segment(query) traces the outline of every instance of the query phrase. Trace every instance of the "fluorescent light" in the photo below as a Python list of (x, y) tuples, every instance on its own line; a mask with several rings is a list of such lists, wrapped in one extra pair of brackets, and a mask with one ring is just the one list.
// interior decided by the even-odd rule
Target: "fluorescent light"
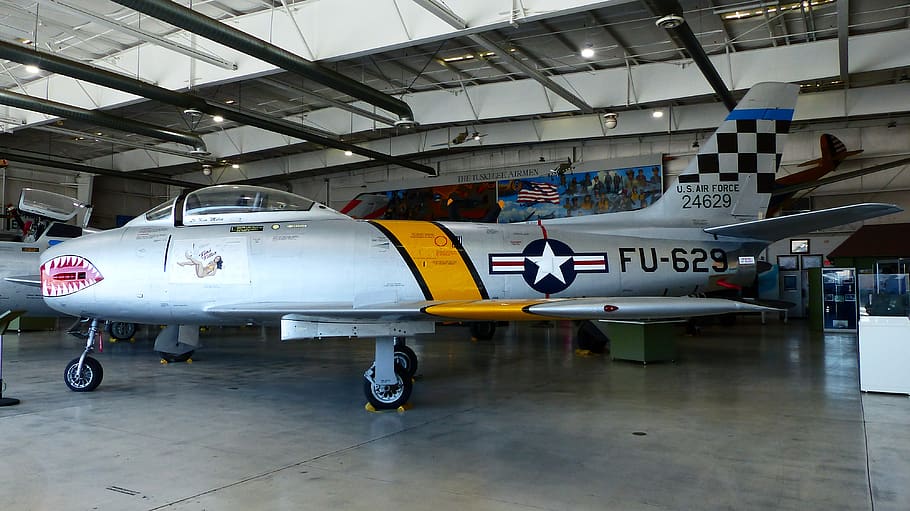
[(220, 123), (224, 121), (224, 119), (223, 117), (219, 115), (214, 115), (216, 116), (213, 116), (212, 120), (217, 123)]
[(652, 117), (656, 119), (662, 118), (664, 114), (665, 113), (661, 110), (656, 110), (652, 112)]
[(240, 167), (240, 165), (236, 163), (235, 163), (231, 165), (232, 169), (239, 169)]
[(40, 72), (40, 68), (38, 66), (31, 64), (29, 64), (25, 66), (26, 73), (27, 72), (31, 74), (36, 74)]
[(344, 150), (344, 155), (347, 156), (352, 156), (353, 154), (354, 153), (350, 150), (346, 150), (345, 152)]

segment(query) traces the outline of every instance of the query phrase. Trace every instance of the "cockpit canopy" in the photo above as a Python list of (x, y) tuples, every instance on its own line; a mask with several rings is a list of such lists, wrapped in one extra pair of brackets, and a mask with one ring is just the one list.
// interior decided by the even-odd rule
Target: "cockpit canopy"
[(304, 197), (287, 192), (268, 188), (246, 185), (219, 185), (195, 190), (171, 200), (148, 211), (142, 218), (147, 222), (155, 222), (166, 219), (172, 219), (175, 226), (203, 225), (290, 221), (323, 218), (348, 218), (347, 216)]

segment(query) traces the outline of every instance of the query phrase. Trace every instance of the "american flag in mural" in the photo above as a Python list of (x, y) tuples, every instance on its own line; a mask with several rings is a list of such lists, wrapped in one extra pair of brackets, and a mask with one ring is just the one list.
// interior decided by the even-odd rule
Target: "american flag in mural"
[(555, 204), (559, 204), (559, 195), (556, 185), (542, 182), (525, 182), (517, 197), (517, 202), (522, 203), (540, 203), (547, 202)]

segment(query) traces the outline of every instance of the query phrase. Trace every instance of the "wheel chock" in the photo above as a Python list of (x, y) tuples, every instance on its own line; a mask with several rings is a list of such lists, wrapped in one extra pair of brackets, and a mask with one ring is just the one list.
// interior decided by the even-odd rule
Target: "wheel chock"
[(168, 361), (162, 358), (161, 358), (159, 362), (162, 365), (168, 365)]
[(188, 358), (186, 361), (187, 364), (191, 364), (193, 363), (193, 359), (192, 358)]
[(109, 343), (113, 344), (117, 343), (119, 339), (111, 337), (108, 341)]
[[(367, 402), (364, 407), (366, 411), (373, 413), (386, 413), (392, 410), (377, 410), (372, 404)], [(403, 413), (408, 410), (409, 410), (414, 406), (409, 402), (402, 405), (394, 410), (398, 413)]]
[(596, 354), (590, 350), (586, 349), (581, 349), (579, 348), (575, 350), (575, 352), (576, 356), (583, 357), (587, 358), (596, 356)]

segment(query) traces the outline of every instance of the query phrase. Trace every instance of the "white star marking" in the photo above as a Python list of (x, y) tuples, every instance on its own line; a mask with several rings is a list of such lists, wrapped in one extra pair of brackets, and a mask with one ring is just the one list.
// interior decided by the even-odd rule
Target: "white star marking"
[(537, 266), (538, 270), (534, 284), (539, 283), (542, 279), (549, 275), (553, 276), (565, 285), (565, 278), (561, 267), (564, 263), (572, 258), (572, 256), (555, 256), (549, 243), (547, 242), (544, 250), (541, 256), (532, 257), (528, 255), (527, 259)]

